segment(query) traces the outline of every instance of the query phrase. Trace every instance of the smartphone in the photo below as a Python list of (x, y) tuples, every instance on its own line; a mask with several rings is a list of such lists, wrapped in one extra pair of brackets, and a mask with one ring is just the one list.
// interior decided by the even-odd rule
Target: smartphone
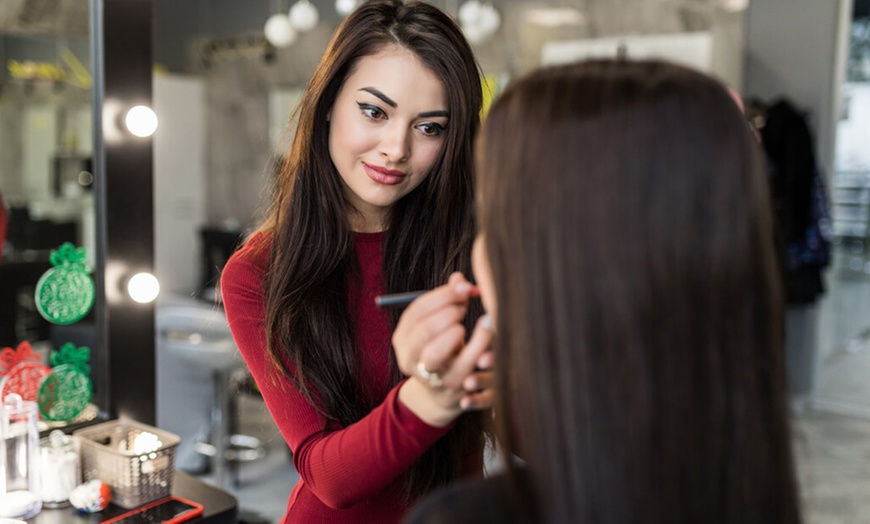
[(186, 521), (202, 514), (203, 506), (199, 503), (175, 496), (170, 496), (133, 509), (125, 513), (102, 522), (102, 524), (153, 524), (157, 523), (174, 524)]

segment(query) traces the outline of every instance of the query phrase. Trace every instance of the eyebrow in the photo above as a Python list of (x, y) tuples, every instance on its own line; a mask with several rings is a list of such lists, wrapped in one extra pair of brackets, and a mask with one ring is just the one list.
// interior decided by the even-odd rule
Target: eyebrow
[(449, 112), (445, 110), (435, 110), (437, 111), (432, 111), (420, 113), (418, 116), (422, 118), (439, 117), (449, 117)]
[[(369, 93), (378, 98), (391, 107), (395, 109), (398, 105), (397, 103), (385, 94), (376, 88), (372, 87), (364, 87), (359, 89), (359, 91), (364, 91)], [(437, 117), (449, 117), (449, 112), (445, 110), (436, 110), (421, 113), (417, 116), (424, 118)]]
[(364, 87), (359, 89), (360, 91), (364, 91), (369, 93), (375, 96), (393, 108), (397, 108), (397, 103), (390, 98), (379, 90), (373, 87)]

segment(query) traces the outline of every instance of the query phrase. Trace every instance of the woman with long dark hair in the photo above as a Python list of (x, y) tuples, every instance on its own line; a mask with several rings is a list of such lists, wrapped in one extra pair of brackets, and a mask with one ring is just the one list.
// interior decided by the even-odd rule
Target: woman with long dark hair
[(782, 299), (775, 259), (770, 197), (757, 142), (724, 85), (700, 73), (660, 61), (598, 60), (537, 70), (506, 89), (489, 112), (478, 144), (478, 233), (472, 261), (484, 305), (494, 325), (496, 430), (508, 465), (506, 474), (450, 488), (421, 504), (407, 521), (416, 524), (459, 523), (718, 524), (792, 524), (800, 521), (788, 427), (782, 332)]
[[(484, 433), (483, 414), (474, 410), (488, 407), (486, 360), (489, 332), (485, 326), (473, 326), (481, 307), (470, 300), (474, 286), (454, 273), (469, 273), (473, 226), (472, 141), (478, 127), (482, 97), (479, 68), (456, 22), (432, 5), (391, 0), (374, 0), (361, 4), (338, 28), (300, 101), (297, 129), (289, 154), (276, 179), (272, 210), (264, 224), (227, 263), (221, 279), (221, 292), (232, 333), (273, 417), (291, 449), (301, 480), (290, 496), (285, 523), (397, 523), (409, 505), (421, 495), (464, 475), (481, 474)], [(425, 336), (391, 346), (391, 334), (401, 311), (377, 309), (375, 295), (435, 288), (450, 289), (436, 307), (450, 329), (445, 333), (435, 324)], [(434, 360), (428, 348), (446, 346), (452, 351)], [(472, 376), (475, 386), (466, 392), (461, 381)], [(424, 358), (427, 366), (401, 365)]]

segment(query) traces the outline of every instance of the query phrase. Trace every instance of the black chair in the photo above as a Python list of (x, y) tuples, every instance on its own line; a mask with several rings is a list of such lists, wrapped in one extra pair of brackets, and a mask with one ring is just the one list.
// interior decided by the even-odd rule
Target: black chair
[(242, 232), (217, 228), (205, 227), (200, 230), (200, 236), (202, 247), (202, 279), (200, 287), (200, 298), (210, 301), (220, 302), (218, 287), (221, 272), (228, 259), (241, 243), (244, 238)]

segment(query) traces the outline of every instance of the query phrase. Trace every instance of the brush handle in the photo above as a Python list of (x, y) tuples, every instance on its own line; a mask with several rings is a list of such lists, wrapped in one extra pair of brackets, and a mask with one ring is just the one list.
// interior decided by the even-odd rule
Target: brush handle
[(427, 291), (415, 291), (413, 292), (400, 293), (394, 294), (381, 295), (375, 297), (375, 302), (378, 307), (382, 308), (407, 306), (409, 304), (414, 300), (426, 292)]

